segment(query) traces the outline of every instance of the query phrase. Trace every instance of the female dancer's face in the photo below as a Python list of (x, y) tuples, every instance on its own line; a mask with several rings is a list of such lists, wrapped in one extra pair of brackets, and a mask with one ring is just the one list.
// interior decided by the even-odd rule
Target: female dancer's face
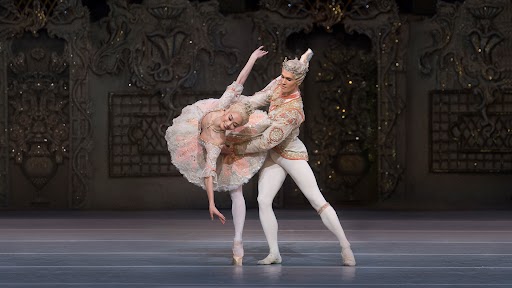
[(240, 113), (235, 111), (231, 111), (231, 109), (227, 109), (221, 119), (221, 129), (226, 130), (232, 130), (240, 126), (240, 123), (242, 123), (243, 119)]

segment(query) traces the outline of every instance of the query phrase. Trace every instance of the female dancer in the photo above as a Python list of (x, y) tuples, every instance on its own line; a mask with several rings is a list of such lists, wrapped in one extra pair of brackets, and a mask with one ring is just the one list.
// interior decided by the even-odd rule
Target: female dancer
[[(256, 60), (269, 53), (262, 50), (263, 46), (255, 50), (251, 55), (247, 63), (240, 73), (236, 81), (229, 85), (220, 99), (211, 99), (201, 100), (184, 108), (180, 116), (174, 119), (172, 125), (167, 130), (165, 136), (173, 163), (186, 178), (190, 182), (199, 186), (206, 190), (208, 199), (210, 216), (212, 221), (216, 215), (224, 225), (226, 217), (216, 209), (213, 191), (230, 191), (232, 202), (232, 212), (235, 229), (235, 235), (233, 245), (233, 264), (242, 265), (243, 252), (242, 235), (246, 211), (245, 202), (242, 192), (242, 186), (261, 168), (266, 156), (266, 151), (246, 155), (242, 157), (220, 154), (225, 142), (237, 142), (263, 130), (270, 124), (265, 112), (259, 111), (253, 112), (252, 106), (247, 102), (242, 102), (238, 99), (243, 89), (243, 85), (247, 78)], [(226, 131), (234, 131), (227, 136)], [(242, 126), (250, 122), (247, 126)]]

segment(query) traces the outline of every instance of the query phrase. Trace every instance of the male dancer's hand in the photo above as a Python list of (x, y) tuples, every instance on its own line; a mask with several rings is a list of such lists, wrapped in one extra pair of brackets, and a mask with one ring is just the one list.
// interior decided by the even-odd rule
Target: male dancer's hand
[(234, 149), (233, 145), (224, 145), (221, 149), (221, 154), (234, 154)]
[(226, 221), (226, 220), (223, 214), (219, 212), (217, 208), (215, 206), (211, 205), (209, 206), (209, 210), (212, 222), (214, 220), (214, 216), (217, 216), (223, 225)]

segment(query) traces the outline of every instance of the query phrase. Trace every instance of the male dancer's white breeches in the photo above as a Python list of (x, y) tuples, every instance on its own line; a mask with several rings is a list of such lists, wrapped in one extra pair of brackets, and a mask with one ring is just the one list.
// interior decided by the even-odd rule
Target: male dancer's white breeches
[(350, 248), (350, 244), (346, 237), (335, 210), (328, 204), (319, 189), (314, 175), (307, 161), (303, 160), (290, 160), (283, 157), (271, 150), (260, 172), (258, 187), (259, 216), (270, 250), (270, 255), (274, 255), (280, 259), (277, 236), (278, 230), (278, 223), (272, 208), (272, 202), (282, 185), (288, 173), (316, 211), (318, 211), (324, 224), (337, 238), (342, 248)]

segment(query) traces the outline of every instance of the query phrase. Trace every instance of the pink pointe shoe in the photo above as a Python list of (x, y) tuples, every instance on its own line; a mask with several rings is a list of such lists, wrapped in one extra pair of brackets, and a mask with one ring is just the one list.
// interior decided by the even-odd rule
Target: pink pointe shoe
[(244, 250), (242, 241), (234, 241), (232, 250), (233, 252), (232, 260), (232, 264), (238, 266), (242, 266), (244, 253)]

